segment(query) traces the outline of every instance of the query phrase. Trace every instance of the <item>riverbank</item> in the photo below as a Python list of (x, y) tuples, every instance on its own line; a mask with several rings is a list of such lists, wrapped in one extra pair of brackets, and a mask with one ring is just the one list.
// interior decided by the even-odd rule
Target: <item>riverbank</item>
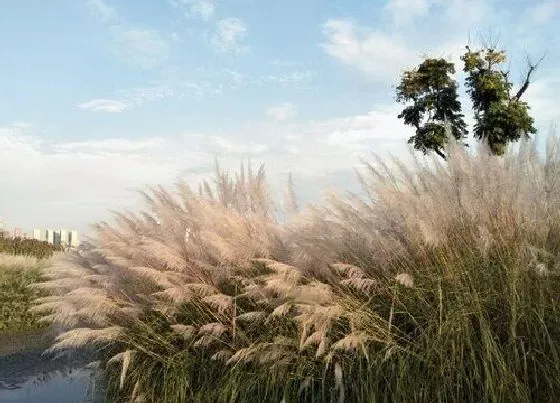
[(55, 331), (49, 328), (26, 332), (0, 333), (0, 401), (14, 403), (18, 402), (35, 403), (44, 402), (61, 403), (82, 403), (103, 402), (103, 395), (97, 383), (96, 371), (88, 365), (92, 360), (91, 355), (86, 353), (61, 356), (45, 352), (55, 336)]
[(54, 339), (54, 331), (50, 328), (42, 328), (28, 331), (12, 331), (0, 332), (0, 357), (11, 355), (22, 352), (30, 351), (43, 350), (47, 349), (50, 344)]
[(69, 356), (59, 356), (45, 352), (53, 342), (57, 334), (57, 328), (39, 323), (37, 315), (29, 311), (35, 299), (43, 295), (39, 290), (29, 287), (32, 284), (43, 280), (42, 271), (51, 264), (52, 260), (26, 256), (18, 256), (0, 253), (0, 401), (4, 403), (82, 403), (103, 402), (102, 394), (97, 386), (95, 371), (86, 365), (91, 361), (91, 355), (85, 353)]

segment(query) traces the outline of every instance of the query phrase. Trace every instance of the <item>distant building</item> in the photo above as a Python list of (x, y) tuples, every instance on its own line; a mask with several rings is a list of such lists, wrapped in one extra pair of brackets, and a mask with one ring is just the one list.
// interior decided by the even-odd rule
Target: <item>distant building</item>
[(51, 229), (47, 229), (46, 232), (46, 241), (50, 244), (54, 244), (54, 231)]
[(40, 229), (34, 229), (33, 232), (33, 238), (34, 240), (43, 241), (44, 239), (44, 238)]
[(44, 230), (35, 228), (30, 233), (23, 233), (21, 228), (17, 227), (12, 230), (6, 229), (5, 224), (0, 220), (0, 238), (19, 238), (32, 239), (40, 241), (45, 241), (52, 245), (75, 248), (80, 246), (78, 231), (76, 230), (69, 230), (62, 228), (58, 230), (48, 229)]
[(18, 227), (15, 227), (13, 231), (13, 238), (21, 238), (23, 234), (22, 229)]
[(73, 248), (75, 248), (79, 246), (79, 244), (78, 231), (74, 230), (71, 230), (69, 234), (69, 245)]
[(64, 229), (60, 229), (59, 231), (60, 241), (60, 245), (64, 247), (65, 247), (69, 246), (69, 236), (68, 231)]

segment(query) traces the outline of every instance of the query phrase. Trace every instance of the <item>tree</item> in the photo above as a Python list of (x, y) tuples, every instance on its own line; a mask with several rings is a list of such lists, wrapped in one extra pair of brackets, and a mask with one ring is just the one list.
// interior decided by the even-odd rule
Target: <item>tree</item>
[(472, 100), (475, 120), (474, 137), (487, 142), (493, 154), (502, 155), (508, 143), (519, 140), (522, 136), (527, 137), (536, 132), (533, 119), (529, 114), (529, 105), (521, 100), (521, 98), (529, 86), (532, 74), (542, 60), (533, 65), (528, 59), (528, 68), (524, 82), (518, 91), (512, 94), (513, 85), (509, 80), (509, 73), (497, 68), (506, 61), (506, 55), (504, 51), (497, 51), (492, 48), (487, 48), (477, 51), (473, 51), (467, 46), (467, 52), (460, 58), (464, 63), (463, 71), (467, 73), (466, 82), (467, 92)]
[(405, 124), (415, 127), (417, 133), (407, 141), (413, 144), (415, 149), (421, 150), (425, 153), (432, 150), (445, 159), (443, 149), (447, 140), (447, 132), (448, 128), (455, 139), (460, 140), (466, 136), (466, 126), (461, 113), (461, 104), (458, 99), (457, 84), (451, 75), (455, 73), (454, 64), (442, 59), (427, 59), (415, 70), (405, 72), (397, 89), (397, 101), (404, 103), (412, 101), (412, 105), (408, 106), (397, 116), (403, 119)]
[[(513, 86), (509, 80), (509, 73), (497, 68), (506, 61), (505, 51), (499, 51), (487, 46), (479, 51), (473, 51), (467, 46), (467, 52), (460, 58), (464, 63), (463, 70), (466, 74), (465, 85), (472, 102), (475, 120), (474, 137), (487, 142), (493, 154), (502, 155), (508, 143), (519, 140), (523, 136), (527, 137), (536, 132), (533, 119), (529, 114), (529, 105), (520, 99), (529, 86), (531, 77), (543, 58), (533, 65), (528, 59), (528, 69), (523, 84), (515, 94), (511, 93)], [(405, 104), (411, 102), (398, 116), (407, 125), (415, 127), (415, 135), (410, 138), (408, 142), (413, 143), (415, 148), (424, 152), (433, 151), (445, 159), (443, 149), (450, 133), (457, 140), (463, 140), (468, 134), (457, 93), (458, 85), (452, 75), (456, 72), (454, 64), (443, 59), (434, 59), (428, 58), (415, 69), (404, 72), (400, 82), (396, 89), (397, 101)]]

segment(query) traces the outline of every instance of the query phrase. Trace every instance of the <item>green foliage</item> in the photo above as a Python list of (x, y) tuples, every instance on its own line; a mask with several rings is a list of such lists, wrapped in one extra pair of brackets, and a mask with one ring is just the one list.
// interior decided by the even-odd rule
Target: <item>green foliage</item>
[(426, 59), (416, 70), (405, 72), (400, 84), (397, 88), (397, 101), (405, 103), (411, 101), (414, 105), (406, 107), (398, 117), (404, 120), (404, 124), (416, 127), (416, 135), (409, 139), (416, 149), (426, 152), (431, 149), (444, 158), (442, 151), (446, 143), (447, 138), (446, 129), (448, 124), (451, 133), (455, 139), (460, 140), (466, 135), (466, 125), (460, 112), (461, 108), (457, 92), (457, 84), (451, 76), (455, 72), (454, 65), (442, 59)]
[(40, 268), (36, 267), (23, 268), (17, 267), (3, 266), (0, 261), (0, 332), (11, 331), (25, 331), (37, 329), (44, 326), (38, 322), (38, 315), (33, 314), (28, 311), (34, 300), (44, 294), (38, 290), (30, 288), (29, 285), (38, 282), (42, 280), (41, 272)]
[[(467, 74), (466, 83), (467, 91), (473, 103), (474, 112), (476, 123), (474, 129), (474, 136), (479, 139), (487, 141), (493, 154), (502, 155), (508, 143), (519, 140), (522, 136), (526, 137), (536, 132), (533, 119), (529, 114), (529, 107), (527, 103), (519, 100), (529, 83), (530, 73), (528, 74), (525, 84), (515, 95), (510, 94), (513, 86), (508, 80), (508, 73), (498, 70), (498, 66), (506, 61), (505, 51), (497, 51), (493, 49), (485, 49), (474, 52), (467, 47), (467, 51), (461, 58), (464, 63), (464, 70)], [(530, 72), (534, 69), (531, 65)]]
[(63, 246), (57, 246), (47, 243), (49, 242), (30, 239), (16, 238), (0, 238), (0, 253), (5, 253), (15, 255), (32, 256), (41, 259), (53, 257), (53, 252), (63, 250)]

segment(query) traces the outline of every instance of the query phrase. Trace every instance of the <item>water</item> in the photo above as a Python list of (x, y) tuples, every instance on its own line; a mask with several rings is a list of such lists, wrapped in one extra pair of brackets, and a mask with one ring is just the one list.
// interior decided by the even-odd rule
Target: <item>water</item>
[(7, 403), (99, 403), (103, 401), (101, 391), (96, 382), (95, 372), (86, 365), (88, 361), (87, 357), (61, 358), (42, 355), (42, 350), (21, 352), (8, 355), (0, 356), (0, 403)]

